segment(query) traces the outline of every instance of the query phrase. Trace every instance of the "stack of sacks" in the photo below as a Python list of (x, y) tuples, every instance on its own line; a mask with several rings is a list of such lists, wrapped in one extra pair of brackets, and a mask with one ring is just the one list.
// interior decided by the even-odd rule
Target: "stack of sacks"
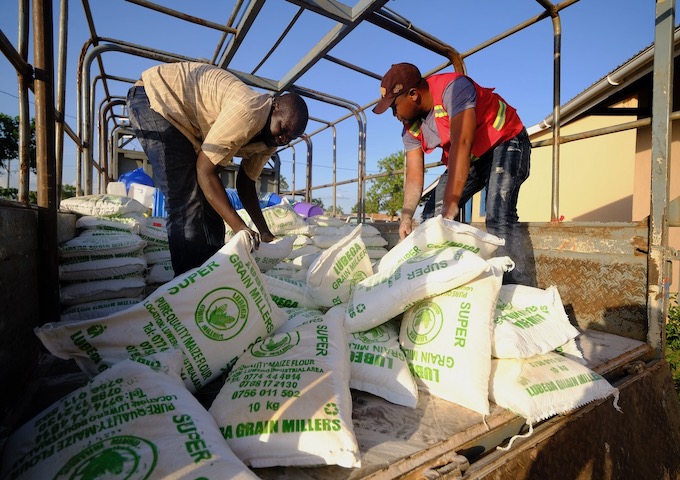
[[(352, 232), (356, 225), (351, 225), (346, 223), (339, 219), (332, 217), (317, 216), (308, 218), (308, 222), (318, 226), (312, 238), (315, 245), (323, 249), (327, 248), (334, 244), (338, 239), (347, 235)], [(378, 260), (384, 256), (387, 252), (386, 247), (388, 243), (381, 234), (379, 230), (372, 225), (364, 223), (361, 233), (362, 238), (367, 248), (369, 258), (372, 260)]]
[(179, 376), (183, 358), (180, 350), (172, 349), (152, 356), (122, 361), (98, 375), (89, 383), (54, 403), (9, 436), (4, 446), (0, 477), (21, 480), (55, 478), (226, 478), (240, 480), (254, 480), (259, 478), (243, 464), (229, 448), (213, 418), (184, 386)]
[(140, 235), (147, 243), (144, 252), (148, 266), (146, 277), (147, 286), (146, 293), (148, 295), (161, 285), (175, 278), (171, 260), (168, 236), (166, 226), (166, 219), (162, 217), (149, 217), (140, 222)]
[(504, 285), (500, 290), (495, 310), (492, 332), (492, 367), (489, 385), (490, 399), (501, 406), (509, 409), (525, 418), (531, 429), (533, 424), (557, 414), (564, 413), (596, 400), (612, 396), (617, 409), (618, 390), (600, 375), (588, 368), (576, 344), (579, 331), (571, 325), (562, 303), (558, 290), (553, 286), (543, 289), (519, 285)]
[[(618, 392), (607, 381), (586, 367), (575, 341), (579, 332), (570, 324), (555, 286), (547, 289), (502, 284), (503, 273), (515, 267), (511, 258), (492, 256), (504, 240), (468, 225), (446, 220), (439, 216), (425, 222), (381, 259), (375, 274), (355, 284), (345, 308), (345, 326), (348, 333), (368, 332), (400, 317), (399, 342), (419, 389), (484, 415), (490, 412), (489, 401), (524, 416), (529, 424)], [(553, 366), (542, 371), (538, 367)]]
[(147, 265), (142, 251), (146, 243), (139, 236), (141, 220), (147, 210), (140, 202), (125, 196), (109, 194), (99, 194), (63, 199), (60, 205), (61, 210), (77, 214), (76, 228), (80, 232), (78, 236), (60, 246), (60, 298), (63, 308), (60, 318), (64, 321), (94, 318), (116, 312), (138, 303), (143, 293), (144, 272)]
[(232, 364), (248, 345), (273, 333), (288, 317), (271, 299), (262, 281), (262, 276), (250, 252), (250, 239), (244, 231), (240, 233), (202, 265), (186, 272), (160, 287), (142, 302), (127, 309), (102, 318), (76, 322), (62, 322), (48, 323), (37, 329), (36, 334), (52, 354), (63, 359), (74, 359), (83, 371), (92, 376), (127, 358), (136, 358), (178, 347), (185, 353), (184, 367), (181, 373), (187, 387), (193, 392), (215, 379)]
[(103, 300), (123, 298), (139, 298), (143, 293), (145, 285), (144, 274), (147, 265), (143, 252), (146, 243), (139, 235), (128, 232), (113, 233), (109, 230), (88, 229), (78, 236), (59, 246), (60, 299), (62, 306), (71, 306)]

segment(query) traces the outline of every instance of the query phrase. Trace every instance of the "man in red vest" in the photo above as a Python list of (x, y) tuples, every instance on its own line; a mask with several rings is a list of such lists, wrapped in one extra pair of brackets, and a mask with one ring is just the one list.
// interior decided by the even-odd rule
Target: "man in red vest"
[(423, 78), (418, 68), (408, 62), (392, 65), (381, 81), (381, 99), (372, 110), (378, 115), (391, 108), (394, 116), (404, 125), (402, 136), (406, 158), (406, 177), (400, 231), (400, 238), (405, 238), (413, 230), (413, 215), (422, 197), (424, 178), (424, 155), (438, 147), (442, 149), (442, 163), (448, 168), (439, 180), (429, 206), (425, 207), (423, 219), (441, 214), (446, 220), (458, 218), (459, 207), (486, 186), (486, 231), (506, 240), (505, 246), (498, 249), (497, 255), (508, 255), (517, 264), (512, 271), (505, 274), (504, 282), (536, 286), (532, 251), (527, 232), (518, 221), (517, 204), (520, 186), (529, 175), (531, 145), (525, 128), (515, 109), (491, 89), (479, 86), (470, 78), (459, 73), (438, 74)]

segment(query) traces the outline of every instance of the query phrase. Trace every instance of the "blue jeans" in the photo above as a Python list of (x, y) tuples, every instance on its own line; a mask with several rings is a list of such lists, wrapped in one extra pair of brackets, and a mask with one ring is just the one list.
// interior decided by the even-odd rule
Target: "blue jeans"
[(173, 270), (178, 275), (199, 266), (224, 245), (225, 233), (224, 221), (214, 210), (205, 197), (197, 181), (196, 165), (197, 155), (193, 145), (184, 135), (162, 116), (151, 109), (144, 87), (136, 86), (128, 90), (127, 103), (131, 125), (152, 167), (154, 184), (165, 196), (165, 207), (168, 217), (166, 222)]
[[(516, 263), (514, 270), (504, 275), (504, 283), (512, 283), (536, 286), (533, 250), (527, 229), (519, 223), (517, 211), (517, 202), (521, 184), (529, 177), (531, 145), (525, 128), (518, 135), (494, 148), (472, 163), (459, 205), (461, 207), (476, 193), (486, 187), (486, 231), (506, 240), (504, 245), (496, 250), (496, 256), (508, 256)], [(440, 214), (442, 209), (444, 193), (448, 177), (448, 171), (440, 177), (434, 193), (434, 210), (432, 216)]]

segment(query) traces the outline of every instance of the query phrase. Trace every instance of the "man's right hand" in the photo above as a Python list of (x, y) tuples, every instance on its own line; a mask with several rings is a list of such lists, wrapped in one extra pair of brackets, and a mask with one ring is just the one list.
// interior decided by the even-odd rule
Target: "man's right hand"
[(409, 217), (410, 218), (405, 218), (401, 220), (399, 228), (399, 233), (401, 241), (405, 238), (412, 232), (413, 228), (413, 219)]

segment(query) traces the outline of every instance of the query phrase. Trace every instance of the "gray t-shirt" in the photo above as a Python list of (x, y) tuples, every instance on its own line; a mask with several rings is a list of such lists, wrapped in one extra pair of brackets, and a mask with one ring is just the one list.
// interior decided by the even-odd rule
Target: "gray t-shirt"
[[(476, 104), (476, 93), (473, 82), (468, 77), (458, 77), (443, 89), (442, 103), (450, 119), (462, 111), (471, 108), (475, 108)], [(435, 121), (434, 110), (430, 110), (426, 118), (421, 121), (421, 130), (424, 136), (426, 144), (429, 148), (434, 148), (440, 146), (440, 138)], [(416, 139), (405, 130), (402, 137), (404, 145), (404, 150), (408, 151), (422, 148), (420, 141)]]

